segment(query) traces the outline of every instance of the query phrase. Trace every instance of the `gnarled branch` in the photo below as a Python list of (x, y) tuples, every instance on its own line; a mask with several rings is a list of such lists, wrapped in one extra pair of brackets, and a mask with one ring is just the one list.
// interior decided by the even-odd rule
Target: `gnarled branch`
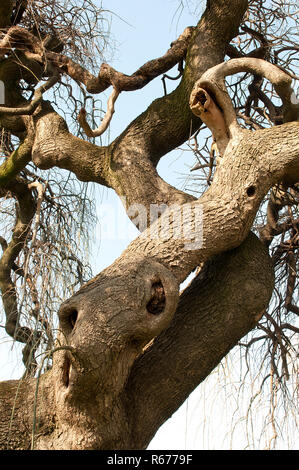
[(196, 84), (196, 87), (201, 87), (213, 94), (219, 107), (222, 109), (228, 128), (233, 136), (234, 130), (238, 129), (235, 113), (224, 82), (225, 77), (242, 72), (249, 72), (253, 74), (261, 76), (269, 80), (273, 85), (276, 91), (282, 100), (284, 109), (284, 122), (298, 120), (299, 116), (299, 105), (291, 85), (292, 81), (291, 77), (285, 72), (278, 67), (264, 60), (255, 58), (244, 57), (229, 60), (210, 69), (204, 74)]
[(100, 93), (104, 91), (111, 85), (116, 89), (120, 91), (130, 91), (139, 89), (147, 85), (150, 81), (169, 70), (185, 58), (189, 43), (195, 28), (191, 27), (187, 27), (177, 40), (172, 43), (170, 48), (162, 57), (149, 61), (141, 67), (130, 76), (117, 71), (107, 64), (102, 64), (98, 76), (94, 76), (80, 65), (76, 63), (65, 55), (47, 51), (46, 56), (54, 65), (66, 73), (75, 80), (84, 84), (89, 93)]
[[(9, 243), (2, 243), (3, 252), (0, 261), (0, 286), (6, 319), (5, 329), (7, 333), (17, 341), (24, 343), (23, 358), (24, 363), (28, 369), (34, 373), (36, 364), (32, 356), (33, 352), (37, 348), (40, 337), (40, 333), (32, 331), (30, 328), (20, 325), (20, 313), (18, 307), (16, 288), (11, 277), (11, 270), (14, 269), (16, 259), (23, 248), (25, 241), (28, 236), (36, 207), (30, 191), (26, 184), (16, 179), (14, 182), (7, 185), (6, 190), (11, 192), (17, 199), (19, 206), (17, 213), (16, 222), (13, 231), (12, 237)], [(4, 196), (4, 190), (1, 190), (0, 196)]]

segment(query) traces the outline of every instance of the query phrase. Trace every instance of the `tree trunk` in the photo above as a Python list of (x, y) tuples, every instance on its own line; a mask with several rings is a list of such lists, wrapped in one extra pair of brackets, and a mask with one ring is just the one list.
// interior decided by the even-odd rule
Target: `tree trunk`
[[(216, 0), (210, 2), (202, 18), (192, 32), (181, 83), (173, 93), (155, 101), (109, 146), (101, 147), (71, 135), (63, 118), (57, 114), (49, 103), (41, 100), (32, 114), (0, 115), (0, 124), (17, 135), (31, 132), (28, 151), (21, 152), (17, 165), (31, 154), (32, 160), (41, 170), (55, 166), (72, 172), (82, 181), (92, 181), (112, 188), (124, 199), (131, 218), (144, 209), (146, 220), (144, 230), (114, 263), (87, 283), (73, 296), (61, 305), (59, 312), (60, 330), (53, 356), (53, 369), (35, 379), (0, 383), (1, 414), (0, 449), (144, 449), (161, 426), (244, 335), (253, 329), (269, 304), (274, 284), (273, 267), (267, 250), (258, 238), (250, 232), (257, 212), (265, 196), (274, 184), (299, 181), (299, 123), (295, 121), (253, 132), (239, 128), (221, 77), (216, 85), (205, 72), (223, 61), (230, 41), (235, 36), (248, 5), (246, 0)], [(221, 155), (211, 186), (198, 200), (161, 180), (156, 168), (161, 157), (184, 142), (205, 120), (205, 108), (199, 118), (190, 109), (204, 108), (206, 100), (213, 97), (222, 124), (215, 134)], [(0, 61), (0, 77), (6, 84), (8, 106), (24, 106), (17, 82), (26, 74), (13, 60)], [(92, 77), (57, 53), (45, 56), (59, 72), (66, 73), (85, 85), (102, 86), (100, 76)], [(43, 76), (43, 56), (30, 44), (35, 56), (34, 66), (35, 76)], [(195, 268), (198, 274), (180, 295), (180, 285)], [(163, 204), (162, 216), (150, 221), (151, 211)], [(20, 170), (18, 165), (5, 174), (5, 184)], [(284, 103), (294, 118), (296, 110), (285, 95)], [(282, 92), (289, 94), (288, 80)], [(24, 53), (29, 69), (30, 55)], [(212, 118), (211, 129), (213, 133), (216, 125)], [(205, 81), (197, 83), (205, 73)]]
[[(101, 281), (97, 280), (97, 288), (84, 295), (84, 318), (80, 309), (75, 328), (72, 333), (72, 342), (79, 354), (74, 355), (67, 350), (54, 353), (55, 367), (37, 380), (1, 382), (0, 393), (2, 407), (0, 440), (2, 449), (24, 449), (31, 448), (33, 440), (35, 449), (137, 449), (146, 448), (156, 431), (183, 402), (197, 385), (205, 378), (236, 343), (256, 324), (267, 305), (273, 289), (273, 270), (267, 250), (252, 233), (239, 248), (217, 256), (204, 265), (195, 279), (182, 295), (174, 316), (168, 327), (158, 337), (155, 332), (170, 319), (163, 318), (165, 311), (157, 315), (142, 311), (143, 291), (140, 285), (140, 268), (128, 269), (125, 278), (126, 290), (122, 282), (124, 269), (121, 277), (114, 273), (104, 272)], [(96, 293), (106, 297), (99, 310), (93, 306), (100, 303)], [(112, 307), (111, 296), (113, 291), (119, 293)], [(143, 271), (146, 279), (150, 270), (147, 265)], [(130, 308), (123, 308), (130, 300)], [(138, 283), (136, 287), (136, 271)]]

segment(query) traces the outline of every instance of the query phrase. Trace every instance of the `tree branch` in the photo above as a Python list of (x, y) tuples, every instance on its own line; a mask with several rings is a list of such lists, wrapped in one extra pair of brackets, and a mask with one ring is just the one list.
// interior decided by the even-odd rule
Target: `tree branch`
[(32, 100), (28, 104), (24, 106), (12, 108), (13, 107), (6, 107), (0, 106), (0, 114), (2, 113), (8, 115), (30, 115), (34, 112), (41, 101), (44, 93), (57, 83), (58, 79), (59, 79), (58, 74), (56, 74), (35, 90)]
[(31, 159), (31, 154), (33, 143), (33, 139), (32, 135), (28, 135), (25, 139), (15, 151), (1, 164), (0, 169), (0, 187), (6, 185), (10, 181), (17, 176), (20, 171), (27, 165)]
[(86, 120), (86, 112), (84, 108), (81, 109), (78, 118), (79, 123), (85, 132), (88, 137), (96, 137), (101, 135), (105, 132), (109, 125), (113, 115), (115, 111), (114, 108), (114, 104), (118, 97), (120, 92), (114, 88), (108, 100), (107, 107), (107, 111), (104, 117), (100, 126), (96, 130), (92, 130)]
[[(126, 198), (127, 208), (133, 204), (143, 204), (149, 213), (149, 204), (180, 204), (192, 200), (192, 197), (170, 186), (159, 177), (155, 168), (163, 155), (184, 142), (199, 126), (201, 121), (192, 114), (188, 105), (189, 96), (195, 81), (207, 69), (223, 60), (226, 46), (237, 31), (237, 26), (248, 3), (243, 0), (233, 0), (238, 14), (233, 13), (231, 6), (222, 0), (205, 13), (192, 34), (192, 39), (189, 45), (184, 75), (178, 88), (168, 96), (154, 101), (150, 107), (134, 121), (129, 126), (109, 147), (97, 147), (82, 141), (69, 134), (63, 120), (48, 107), (49, 116), (44, 105), (44, 111), (35, 116), (36, 128), (36, 138), (33, 150), (33, 162), (41, 168), (48, 168), (55, 165), (73, 171), (79, 179), (99, 182), (114, 189), (118, 195)], [(66, 65), (60, 57), (66, 68), (58, 60), (58, 54), (48, 56), (52, 64), (69, 74), (86, 85), (88, 91), (97, 92), (97, 83), (90, 81), (92, 77), (81, 68), (70, 62)], [(117, 76), (112, 73), (113, 83), (120, 87), (119, 82), (115, 82)], [(227, 20), (223, 26), (223, 13)], [(205, 43), (205, 51), (200, 47)]]
[(179, 208), (176, 212), (171, 207), (163, 213), (159, 220), (132, 242), (123, 254), (128, 256), (139, 253), (157, 260), (170, 268), (181, 283), (197, 265), (218, 253), (238, 246), (246, 237), (250, 230), (257, 211), (263, 199), (271, 187), (280, 181), (299, 180), (299, 122), (293, 122), (267, 129), (260, 130), (253, 132), (244, 130), (237, 141), (233, 140), (227, 149), (215, 174), (212, 184), (202, 197), (195, 202)]
[(205, 379), (214, 368), (229, 351), (245, 334), (255, 326), (270, 299), (274, 284), (274, 275), (270, 257), (260, 241), (251, 234), (239, 248), (220, 255), (208, 262), (182, 294), (175, 316), (171, 324), (138, 359), (132, 369), (126, 388), (129, 410), (128, 415), (132, 421), (135, 448), (146, 448), (156, 431), (178, 408), (201, 381)]
[(177, 40), (172, 43), (170, 48), (164, 56), (150, 61), (145, 64), (136, 71), (130, 76), (117, 71), (107, 64), (102, 64), (97, 78), (81, 66), (64, 55), (51, 52), (47, 52), (46, 57), (57, 67), (69, 75), (71, 78), (84, 84), (89, 93), (100, 93), (104, 91), (111, 85), (118, 91), (130, 91), (140, 89), (146, 85), (152, 80), (158, 76), (168, 71), (178, 63), (185, 58), (187, 48), (193, 33), (194, 27), (187, 27)]
[[(7, 185), (6, 189), (13, 193), (18, 201), (19, 207), (17, 214), (16, 222), (11, 240), (6, 246), (2, 245), (4, 248), (0, 263), (0, 285), (6, 318), (6, 332), (20, 342), (26, 343), (32, 338), (32, 333), (30, 329), (26, 327), (20, 327), (19, 322), (19, 316), (17, 302), (16, 290), (10, 274), (16, 259), (23, 247), (31, 226), (31, 222), (35, 212), (35, 204), (30, 191), (25, 183), (15, 180), (14, 182)], [(0, 193), (3, 197), (3, 189)]]

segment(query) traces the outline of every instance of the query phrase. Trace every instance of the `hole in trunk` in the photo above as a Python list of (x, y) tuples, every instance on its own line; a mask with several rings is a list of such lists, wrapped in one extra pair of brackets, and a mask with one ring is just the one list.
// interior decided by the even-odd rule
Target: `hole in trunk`
[(247, 194), (249, 197), (253, 197), (255, 194), (255, 190), (256, 192), (255, 186), (251, 186), (247, 188)]
[(161, 281), (160, 281), (153, 283), (151, 290), (151, 297), (146, 307), (148, 312), (154, 315), (158, 315), (162, 313), (165, 307), (166, 300), (165, 295), (164, 289), (162, 284)]
[(60, 322), (60, 326), (63, 332), (67, 335), (71, 334), (77, 322), (78, 316), (78, 309), (74, 308), (63, 307), (58, 313)]
[(71, 363), (68, 357), (65, 357), (65, 358), (62, 371), (62, 379), (63, 385), (67, 388), (69, 384), (69, 376)]
[(72, 329), (74, 328), (77, 320), (78, 315), (78, 311), (75, 309), (71, 311), (69, 315), (69, 319), (70, 325)]
[(196, 104), (196, 102), (199, 102), (203, 107), (207, 100), (205, 93), (201, 90), (200, 91), (199, 90), (197, 94), (196, 92), (195, 103), (193, 104)]

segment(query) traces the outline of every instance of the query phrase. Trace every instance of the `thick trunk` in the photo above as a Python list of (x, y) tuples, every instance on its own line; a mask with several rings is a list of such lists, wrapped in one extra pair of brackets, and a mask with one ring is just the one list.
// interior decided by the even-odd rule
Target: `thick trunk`
[[(159, 322), (165, 327), (164, 311), (156, 318), (146, 318), (149, 313), (141, 315), (142, 309), (135, 309), (142, 292), (138, 289), (134, 299), (134, 277), (129, 271), (124, 286), (117, 275), (105, 280), (98, 286), (109, 305), (109, 310), (105, 310), (105, 300), (96, 315), (93, 301), (99, 303), (92, 292), (85, 299), (89, 314), (85, 310), (85, 319), (81, 311), (74, 331), (67, 336), (74, 349), (81, 344), (78, 353), (70, 356), (66, 351), (58, 351), (53, 370), (41, 377), (38, 385), (35, 380), (24, 382), (13, 381), (1, 383), (0, 394), (3, 410), (0, 440), (2, 448), (29, 448), (34, 434), (34, 449), (130, 449), (145, 448), (159, 427), (177, 408), (198, 384), (205, 378), (241, 337), (253, 328), (269, 301), (273, 286), (273, 269), (267, 252), (255, 236), (251, 235), (240, 247), (217, 257), (209, 262), (182, 295), (175, 314), (168, 328), (159, 335)], [(131, 310), (119, 301), (131, 296)], [(111, 296), (114, 289), (119, 294), (111, 306)], [(36, 414), (35, 425), (33, 423), (34, 409)], [(69, 356), (74, 362), (70, 368)]]
[(146, 351), (135, 363), (126, 387), (129, 398), (129, 406), (136, 448), (147, 446), (158, 427), (174, 413), (198, 384), (202, 382), (229, 351), (245, 335), (254, 327), (260, 318), (270, 299), (274, 281), (273, 267), (265, 249), (255, 236), (251, 234), (238, 249), (219, 255), (206, 264), (192, 283), (185, 290), (181, 296), (177, 311), (169, 328), (158, 337), (150, 349)]

